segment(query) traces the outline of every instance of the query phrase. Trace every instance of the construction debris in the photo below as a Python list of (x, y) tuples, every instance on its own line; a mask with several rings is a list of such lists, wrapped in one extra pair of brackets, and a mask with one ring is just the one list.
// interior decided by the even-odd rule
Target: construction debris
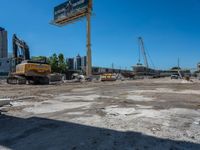
[(199, 133), (200, 127), (199, 123), (200, 119), (199, 97), (200, 93), (198, 83), (195, 79), (195, 83), (182, 83), (182, 80), (171, 80), (169, 77), (164, 79), (149, 79), (129, 81), (107, 82), (100, 82), (66, 83), (60, 84), (59, 86), (47, 85), (49, 86), (17, 85), (15, 87), (8, 85), (0, 85), (0, 94), (2, 97), (1, 101), (11, 105), (4, 105), (0, 110), (3, 110), (0, 121), (1, 128), (0, 137), (0, 149), (10, 148), (14, 147), (18, 149), (29, 149), (29, 147), (36, 149), (54, 147), (57, 149), (65, 149), (64, 146), (70, 149), (74, 148), (83, 149), (94, 149), (103, 146), (106, 148), (120, 149), (138, 147), (147, 147), (150, 149), (162, 149), (167, 150), (173, 147), (177, 147), (177, 149), (200, 149), (199, 141), (200, 137)]

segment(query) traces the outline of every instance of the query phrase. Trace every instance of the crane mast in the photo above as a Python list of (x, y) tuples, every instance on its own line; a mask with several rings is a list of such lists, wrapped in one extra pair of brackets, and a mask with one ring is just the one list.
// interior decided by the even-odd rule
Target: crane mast
[(138, 39), (139, 43), (139, 47), (142, 53), (144, 60), (144, 65), (148, 68), (149, 68), (148, 59), (147, 61), (147, 56), (144, 45), (144, 42), (142, 38), (143, 37), (139, 37)]

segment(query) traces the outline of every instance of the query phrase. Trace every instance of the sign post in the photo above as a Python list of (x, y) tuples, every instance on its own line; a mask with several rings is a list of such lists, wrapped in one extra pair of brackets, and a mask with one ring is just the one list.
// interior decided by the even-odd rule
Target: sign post
[(91, 44), (91, 22), (92, 4), (92, 0), (67, 0), (67, 1), (59, 5), (54, 8), (54, 19), (52, 23), (55, 25), (59, 26), (63, 26), (76, 21), (84, 17), (88, 18), (87, 19), (87, 56), (86, 73), (87, 77), (90, 77), (92, 74), (92, 63)]
[(91, 45), (91, 18), (92, 4), (92, 0), (89, 0), (89, 3), (87, 17), (87, 63), (86, 70), (86, 74), (88, 77), (92, 75), (92, 60)]

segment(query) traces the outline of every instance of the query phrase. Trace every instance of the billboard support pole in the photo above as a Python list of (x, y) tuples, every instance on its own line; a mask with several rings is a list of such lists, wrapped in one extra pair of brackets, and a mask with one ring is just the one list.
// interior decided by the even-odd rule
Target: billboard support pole
[(89, 3), (87, 15), (87, 59), (86, 72), (86, 76), (89, 77), (92, 75), (92, 54), (91, 50), (92, 52), (91, 47), (91, 20), (92, 4), (92, 0), (89, 0)]

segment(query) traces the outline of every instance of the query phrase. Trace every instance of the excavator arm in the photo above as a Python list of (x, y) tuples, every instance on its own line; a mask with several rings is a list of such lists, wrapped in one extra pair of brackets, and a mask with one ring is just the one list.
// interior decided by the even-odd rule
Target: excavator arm
[(15, 61), (15, 65), (14, 67), (19, 64), (23, 61), (26, 60), (30, 60), (30, 55), (29, 46), (24, 41), (19, 39), (16, 35), (15, 33), (13, 36), (13, 41), (12, 39), (13, 43), (13, 58)]

